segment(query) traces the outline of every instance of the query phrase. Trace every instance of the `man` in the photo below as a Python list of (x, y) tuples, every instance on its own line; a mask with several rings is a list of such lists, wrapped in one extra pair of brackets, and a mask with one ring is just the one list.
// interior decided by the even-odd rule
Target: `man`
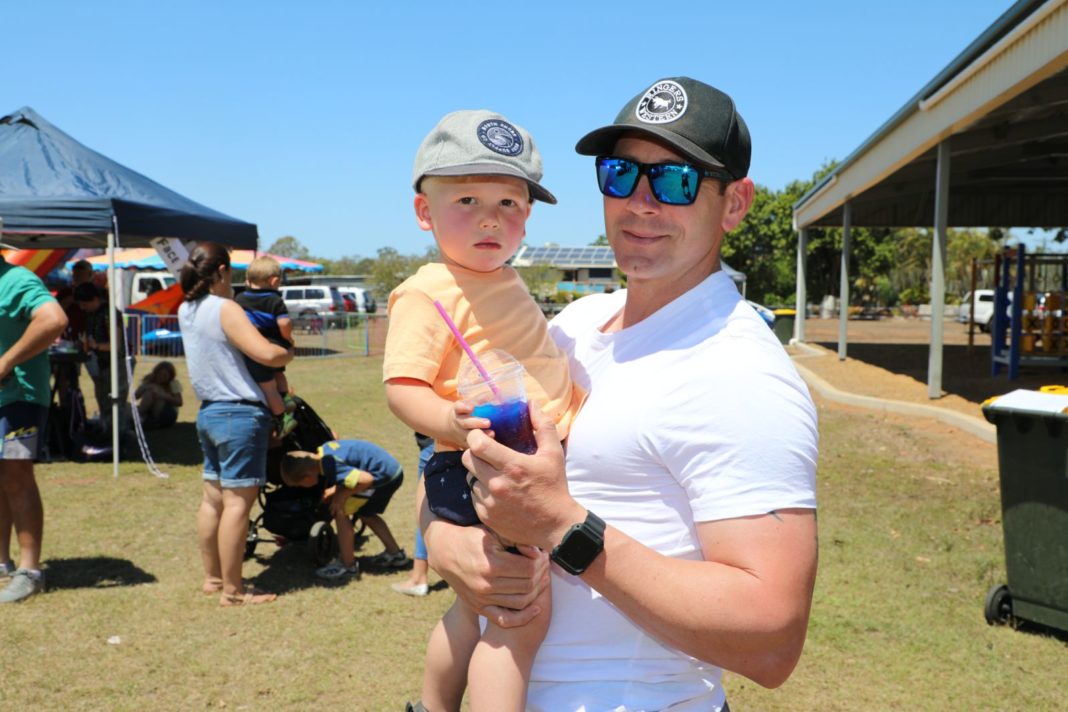
[[(86, 346), (91, 355), (91, 361), (87, 367), (94, 384), (94, 390), (101, 421), (109, 423), (112, 416), (110, 354), (110, 318), (117, 319), (118, 382), (117, 399), (119, 406), (119, 433), (127, 433), (132, 429), (131, 413), (128, 399), (129, 383), (127, 372), (125, 337), (121, 313), (117, 310), (112, 310), (102, 298), (102, 290), (90, 282), (78, 285), (74, 291), (74, 299), (86, 315)], [(131, 371), (135, 364), (132, 359), (129, 367)]]
[[(746, 304), (719, 265), (723, 237), (742, 221), (753, 200), (749, 132), (730, 97), (707, 85), (685, 77), (660, 80), (626, 104), (614, 123), (580, 139), (577, 152), (595, 156), (608, 236), (628, 289), (578, 300), (552, 321), (553, 338), (568, 352), (573, 376), (590, 394), (571, 430), (565, 461), (551, 424), (531, 409), (540, 450), (526, 457), (501, 446), (480, 430), (471, 432), (465, 462), (473, 472), (473, 497), (481, 519), (503, 538), (534, 543), (552, 558), (552, 622), (534, 665), (527, 707), (532, 710), (725, 710), (722, 670), (734, 671), (770, 688), (784, 683), (799, 659), (806, 632), (816, 568), (815, 465), (817, 454), (816, 414), (807, 390), (772, 332)], [(479, 528), (458, 528), (425, 516), (431, 563), (476, 609), (503, 625), (518, 624), (539, 613), (526, 607), (542, 584), (546, 555), (530, 548), (520, 556), (504, 554)]]
[(62, 309), (37, 277), (28, 269), (10, 265), (0, 257), (0, 437), (0, 527), (5, 545), (0, 552), (6, 565), (9, 552), (6, 542), (13, 522), (20, 549), (19, 565), (0, 594), (0, 603), (20, 602), (44, 589), (44, 576), (40, 569), (40, 553), (43, 531), (43, 508), (34, 475), (33, 464), (45, 435), (45, 426), (50, 398), (47, 348), (67, 327), (67, 319)]

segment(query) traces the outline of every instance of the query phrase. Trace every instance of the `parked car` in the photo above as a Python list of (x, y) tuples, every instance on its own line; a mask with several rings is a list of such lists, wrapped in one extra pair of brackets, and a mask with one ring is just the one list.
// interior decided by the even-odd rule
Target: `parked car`
[[(995, 293), (993, 289), (977, 289), (975, 293), (974, 308), (974, 321), (979, 327), (982, 332), (990, 332), (994, 310), (994, 301)], [(968, 323), (972, 310), (972, 293), (968, 292), (962, 301), (958, 318), (961, 323)]]
[(347, 323), (344, 301), (336, 287), (324, 285), (310, 286), (287, 286), (280, 287), (281, 294), (292, 319), (298, 328), (313, 317), (318, 317), (327, 328), (343, 328)]
[(377, 306), (375, 299), (369, 290), (361, 287), (356, 287), (342, 286), (337, 288), (342, 296), (351, 298), (354, 302), (356, 306), (356, 312), (371, 314), (376, 312)]

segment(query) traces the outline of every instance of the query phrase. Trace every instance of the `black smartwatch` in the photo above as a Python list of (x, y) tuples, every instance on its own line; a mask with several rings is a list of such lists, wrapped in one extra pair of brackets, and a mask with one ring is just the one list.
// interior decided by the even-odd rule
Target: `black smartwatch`
[(550, 559), (570, 574), (575, 575), (582, 574), (603, 550), (604, 542), (605, 522), (592, 512), (588, 511), (585, 521), (570, 528), (564, 536), (559, 545), (551, 550)]

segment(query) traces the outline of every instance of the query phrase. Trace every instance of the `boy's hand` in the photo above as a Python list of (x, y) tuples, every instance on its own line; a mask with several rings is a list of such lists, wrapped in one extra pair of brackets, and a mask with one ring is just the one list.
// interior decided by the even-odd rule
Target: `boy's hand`
[(466, 402), (462, 401), (456, 401), (453, 405), (453, 429), (464, 436), (456, 442), (465, 442), (467, 431), (474, 430), (486, 430), (492, 438), (492, 433), (489, 429), (491, 426), (491, 421), (486, 418), (473, 417), (471, 414), (473, 410), (473, 406)]

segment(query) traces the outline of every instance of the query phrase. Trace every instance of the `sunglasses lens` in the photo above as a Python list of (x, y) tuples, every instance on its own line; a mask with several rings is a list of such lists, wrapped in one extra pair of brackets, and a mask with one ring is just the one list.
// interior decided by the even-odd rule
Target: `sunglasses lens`
[(683, 164), (660, 164), (650, 167), (649, 175), (652, 191), (657, 200), (664, 204), (677, 205), (690, 205), (695, 201), (701, 176), (699, 172), (692, 166)]
[(598, 183), (600, 191), (606, 196), (620, 198), (625, 198), (632, 194), (640, 176), (638, 163), (618, 158), (599, 158), (596, 164)]

